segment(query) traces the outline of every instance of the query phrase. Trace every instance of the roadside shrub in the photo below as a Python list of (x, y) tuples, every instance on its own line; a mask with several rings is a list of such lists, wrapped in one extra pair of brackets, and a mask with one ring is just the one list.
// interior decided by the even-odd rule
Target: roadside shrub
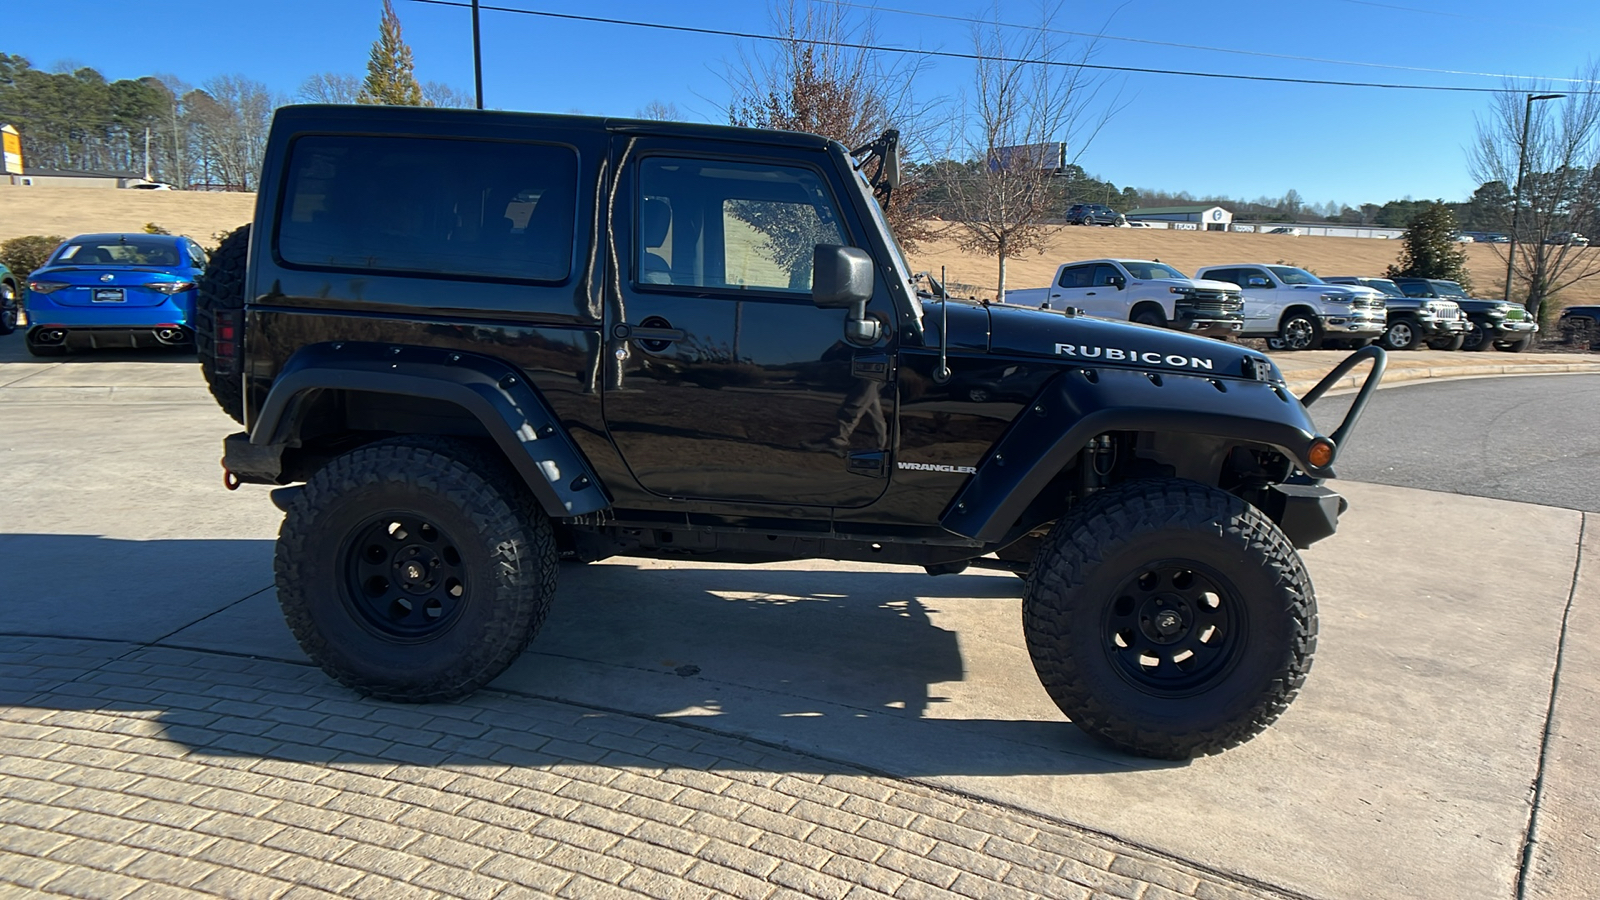
[(67, 239), (58, 235), (27, 235), (8, 240), (0, 244), (0, 261), (21, 279), (25, 279), (36, 269), (43, 265), (58, 246)]
[(149, 222), (144, 225), (143, 229), (144, 233), (156, 235), (171, 235), (170, 231), (156, 223)]

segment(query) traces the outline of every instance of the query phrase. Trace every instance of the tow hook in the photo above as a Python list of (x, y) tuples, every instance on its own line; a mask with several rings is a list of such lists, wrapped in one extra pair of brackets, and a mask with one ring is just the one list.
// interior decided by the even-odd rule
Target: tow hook
[(230, 491), (237, 491), (242, 482), (225, 464), (223, 467), (223, 483), (226, 489)]

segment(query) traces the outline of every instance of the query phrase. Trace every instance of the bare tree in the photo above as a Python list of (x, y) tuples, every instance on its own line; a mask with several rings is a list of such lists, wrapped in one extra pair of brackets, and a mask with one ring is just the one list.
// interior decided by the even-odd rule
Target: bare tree
[(636, 118), (661, 121), (683, 121), (682, 116), (674, 103), (654, 100), (637, 111)]
[(471, 109), (477, 105), (474, 95), (466, 91), (459, 90), (445, 83), (436, 81), (427, 81), (422, 86), (423, 105), (445, 108)]
[[(1547, 300), (1564, 289), (1600, 274), (1600, 251), (1588, 249), (1558, 237), (1600, 220), (1600, 95), (1600, 67), (1592, 62), (1573, 76), (1580, 82), (1564, 86), (1565, 99), (1530, 102), (1529, 97), (1549, 89), (1549, 84), (1514, 85), (1495, 95), (1488, 113), (1477, 121), (1477, 139), (1469, 154), (1469, 170), (1480, 183), (1496, 182), (1513, 187), (1521, 202), (1499, 208), (1500, 230), (1510, 233), (1516, 221), (1511, 295), (1538, 317)], [(1492, 244), (1504, 260), (1506, 250)], [(1519, 169), (1522, 173), (1520, 191), (1516, 189)]]
[(972, 103), (960, 120), (954, 157), (935, 165), (946, 199), (941, 205), (952, 216), (959, 245), (963, 249), (998, 257), (996, 302), (1004, 302), (1007, 261), (1030, 251), (1042, 252), (1050, 231), (1045, 222), (1061, 214), (1052, 180), (1059, 169), (1050, 149), (1064, 143), (1080, 152), (1115, 111), (1114, 104), (1101, 104), (1099, 95), (1106, 83), (1071, 63), (1085, 63), (1094, 50), (1093, 43), (1075, 45), (1059, 43), (1048, 24), (1059, 17), (1060, 4), (1042, 5), (1038, 30), (1007, 29), (996, 19), (973, 29), (976, 54)]
[[(912, 89), (923, 62), (917, 57), (901, 57), (894, 64), (878, 53), (853, 46), (874, 44), (873, 21), (851, 19), (851, 4), (829, 0), (774, 0), (769, 10), (775, 30), (784, 40), (761, 46), (761, 53), (741, 52), (737, 61), (729, 64), (728, 80), (733, 93), (728, 109), (731, 124), (812, 133), (831, 138), (851, 149), (866, 145), (892, 127), (900, 131), (902, 147), (914, 156), (924, 144), (926, 110), (917, 105)], [(930, 234), (914, 205), (921, 185), (913, 174), (894, 192), (885, 213), (895, 237), (903, 247), (911, 248)]]
[(182, 99), (193, 145), (197, 148), (200, 165), (207, 182), (224, 184), (231, 190), (255, 190), (272, 113), (279, 103), (263, 84), (240, 76), (230, 75), (209, 79), (200, 91), (192, 91)]
[(354, 104), (361, 91), (362, 79), (358, 76), (341, 73), (325, 72), (315, 74), (309, 77), (300, 85), (296, 97), (300, 102), (335, 104)]

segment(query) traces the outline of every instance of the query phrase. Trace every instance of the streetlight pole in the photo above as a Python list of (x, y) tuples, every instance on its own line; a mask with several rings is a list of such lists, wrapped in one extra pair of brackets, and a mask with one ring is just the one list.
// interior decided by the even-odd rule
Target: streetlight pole
[(1538, 95), (1528, 94), (1527, 97), (1521, 139), (1519, 145), (1519, 165), (1513, 193), (1513, 216), (1509, 244), (1503, 301), (1510, 302), (1520, 213), (1520, 194), (1525, 171), (1530, 122), (1533, 103), (1537, 101), (1560, 99), (1566, 96), (1561, 94), (1544, 94)]
[(484, 109), (483, 100), (483, 90), (481, 60), (480, 29), (479, 25), (480, 9), (479, 0), (472, 0), (471, 8), (472, 12), (473, 47), (475, 82), (475, 95), (476, 109), (480, 110)]

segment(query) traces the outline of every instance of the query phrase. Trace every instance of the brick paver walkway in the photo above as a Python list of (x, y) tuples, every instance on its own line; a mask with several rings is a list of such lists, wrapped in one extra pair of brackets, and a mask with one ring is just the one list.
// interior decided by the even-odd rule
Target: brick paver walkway
[(169, 648), (33, 637), (0, 637), (0, 897), (64, 895), (99, 898), (214, 895), (241, 897), (608, 897), (863, 900), (867, 898), (1098, 898), (1236, 900), (1282, 896), (1057, 823), (932, 788), (667, 722), (486, 691), (460, 704), (411, 707), (360, 700), (308, 666)]

